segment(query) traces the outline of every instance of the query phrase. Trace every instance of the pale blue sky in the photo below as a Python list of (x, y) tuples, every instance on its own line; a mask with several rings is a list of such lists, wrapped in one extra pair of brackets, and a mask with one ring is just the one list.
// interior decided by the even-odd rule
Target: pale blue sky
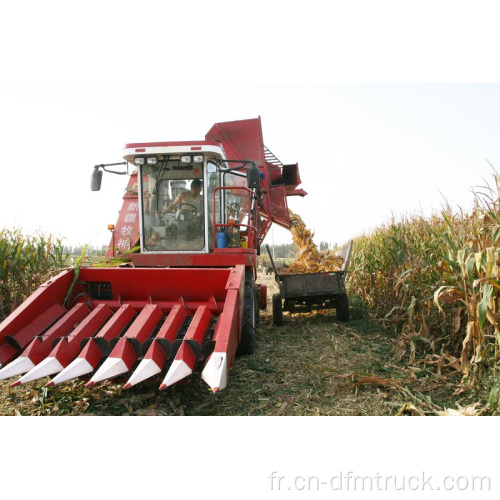
[[(120, 161), (122, 148), (128, 142), (201, 139), (214, 122), (261, 116), (265, 143), (284, 163), (299, 163), (304, 188), (310, 196), (290, 200), (290, 205), (316, 233), (318, 240), (340, 243), (387, 221), (394, 214), (417, 212), (426, 215), (440, 208), (444, 197), (452, 204), (467, 208), (472, 202), (471, 188), (491, 178), (492, 170), (487, 160), (500, 169), (500, 84), (188, 84), (98, 84), (4, 84), (0, 95), (3, 161), (5, 165), (16, 165), (5, 174), (19, 189), (8, 190), (0, 201), (5, 226), (20, 226), (29, 231), (38, 228), (64, 236), (72, 243), (107, 244), (107, 224), (115, 222), (126, 180), (116, 176), (105, 176), (103, 191), (91, 194), (89, 184), (93, 164)], [(289, 232), (273, 231), (275, 242), (289, 242)]]

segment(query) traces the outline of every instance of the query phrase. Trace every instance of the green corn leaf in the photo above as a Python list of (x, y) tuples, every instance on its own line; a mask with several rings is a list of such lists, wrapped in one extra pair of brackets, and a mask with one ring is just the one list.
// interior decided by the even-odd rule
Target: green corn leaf
[(496, 411), (500, 409), (500, 381), (497, 380), (493, 386), (491, 390), (489, 395), (488, 402), (489, 405), (492, 410)]
[(493, 286), (490, 284), (486, 284), (481, 287), (482, 291), (482, 298), (480, 302), (477, 307), (478, 316), (479, 324), (480, 329), (482, 329), (486, 319), (487, 315), (487, 310), (493, 289)]
[(467, 280), (472, 284), (474, 277), (474, 269), (475, 263), (474, 254), (469, 254), (466, 259), (465, 262), (465, 268)]
[(497, 226), (496, 230), (495, 231), (493, 236), (493, 240), (494, 244), (497, 244), (500, 238), (500, 226)]
[(63, 302), (63, 306), (65, 306), (71, 294), (73, 289), (79, 278), (80, 267), (87, 249), (87, 245), (84, 245), (80, 258), (76, 260), (76, 262), (74, 268), (74, 278), (70, 286)]
[(455, 244), (451, 239), (448, 232), (444, 232), (446, 233), (443, 233), (443, 236), (454, 253), (456, 253), (458, 250)]

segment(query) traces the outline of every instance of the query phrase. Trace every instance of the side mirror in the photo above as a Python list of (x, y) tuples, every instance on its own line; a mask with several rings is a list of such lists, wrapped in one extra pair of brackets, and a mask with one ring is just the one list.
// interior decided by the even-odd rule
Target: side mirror
[(100, 167), (94, 167), (94, 170), (92, 174), (91, 183), (91, 190), (94, 191), (99, 191), (101, 187), (103, 172), (98, 168)]
[(255, 189), (259, 190), (260, 186), (260, 173), (259, 169), (256, 165), (255, 163), (251, 163), (251, 165), (246, 168), (247, 186), (250, 189)]

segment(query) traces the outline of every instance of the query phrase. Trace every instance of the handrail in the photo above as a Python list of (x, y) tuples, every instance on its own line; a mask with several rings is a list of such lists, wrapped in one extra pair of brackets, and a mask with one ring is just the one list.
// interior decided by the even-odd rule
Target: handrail
[[(241, 228), (245, 228), (246, 233), (248, 237), (248, 248), (256, 249), (258, 240), (256, 215), (257, 211), (257, 206), (253, 191), (247, 187), (243, 186), (221, 186), (214, 189), (213, 196), (213, 225), (214, 229), (213, 234), (213, 248), (216, 249), (216, 234), (218, 229), (233, 226)], [(248, 197), (248, 212), (244, 212), (248, 219), (248, 224), (229, 224), (227, 221), (228, 218), (225, 212), (223, 216), (226, 222), (216, 222), (216, 217), (219, 215), (216, 210), (216, 193), (219, 191), (228, 191), (233, 190), (243, 191)]]

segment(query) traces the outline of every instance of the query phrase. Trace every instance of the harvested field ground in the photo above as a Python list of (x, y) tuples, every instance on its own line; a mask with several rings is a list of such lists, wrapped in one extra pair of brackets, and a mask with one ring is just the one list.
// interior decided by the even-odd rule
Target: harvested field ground
[(268, 310), (261, 314), (257, 351), (254, 355), (238, 358), (230, 371), (229, 382), (226, 390), (214, 395), (197, 374), (185, 383), (176, 385), (164, 391), (157, 391), (162, 376), (125, 391), (121, 389), (126, 377), (118, 383), (106, 382), (88, 390), (80, 380), (47, 389), (42, 387), (49, 378), (10, 389), (10, 381), (0, 381), (0, 415), (359, 415), (434, 414), (446, 408), (466, 407), (479, 399), (477, 395), (451, 397), (456, 385), (456, 379), (434, 376), (428, 372), (408, 369), (391, 361), (390, 352), (394, 344), (391, 336), (377, 324), (362, 318), (360, 311), (350, 310), (353, 318), (347, 325), (337, 321), (335, 311), (285, 316), (285, 326), (279, 327), (273, 326), (270, 299), (277, 289), (273, 277), (262, 274), (258, 280), (268, 284)]

